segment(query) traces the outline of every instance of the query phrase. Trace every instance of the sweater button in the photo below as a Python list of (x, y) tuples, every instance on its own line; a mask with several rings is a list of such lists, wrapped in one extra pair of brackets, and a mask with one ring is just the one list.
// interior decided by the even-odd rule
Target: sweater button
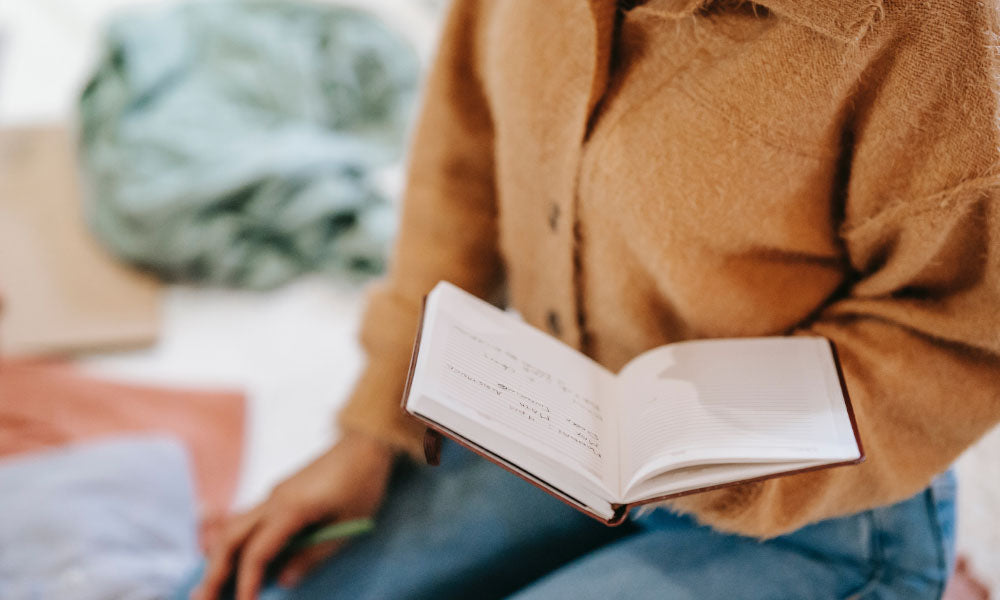
[(550, 208), (548, 219), (549, 224), (552, 231), (556, 231), (558, 224), (560, 216), (560, 208), (558, 204), (553, 203)]
[(561, 332), (561, 326), (559, 316), (555, 311), (549, 310), (546, 315), (546, 325), (552, 335), (559, 336)]

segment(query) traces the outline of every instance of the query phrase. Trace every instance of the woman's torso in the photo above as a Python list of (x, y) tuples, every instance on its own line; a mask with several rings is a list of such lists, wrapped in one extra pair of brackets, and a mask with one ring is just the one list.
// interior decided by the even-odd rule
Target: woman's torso
[(581, 348), (614, 370), (645, 349), (678, 339), (781, 334), (804, 322), (847, 283), (854, 265), (848, 265), (838, 237), (848, 176), (858, 83), (869, 61), (870, 50), (850, 39), (875, 17), (870, 2), (845, 0), (833, 9), (805, 0), (777, 0), (782, 16), (760, 5), (715, 3), (701, 9), (686, 0), (652, 0), (616, 18), (614, 2), (505, 0), (487, 5), (486, 30), (480, 41), (481, 74), (493, 121), (501, 250), (505, 261), (511, 302), (530, 322)]

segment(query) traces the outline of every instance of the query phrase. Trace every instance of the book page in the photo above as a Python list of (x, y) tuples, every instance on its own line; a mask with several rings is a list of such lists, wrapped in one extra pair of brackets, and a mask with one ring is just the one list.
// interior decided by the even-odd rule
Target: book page
[(652, 350), (631, 361), (620, 374), (623, 478), (627, 489), (642, 480), (669, 469), (701, 464), (840, 460), (855, 459), (859, 455), (827, 340), (805, 336), (683, 342)]
[(807, 461), (773, 462), (723, 463), (674, 468), (663, 473), (645, 478), (633, 484), (629, 490), (628, 502), (635, 502), (660, 497), (666, 494), (674, 494), (732, 482), (741, 481), (813, 467), (832, 462), (828, 460)]
[[(429, 299), (417, 375), (413, 380), (421, 393), (474, 421), (485, 424), (505, 437), (585, 477), (613, 497), (618, 489), (617, 423), (613, 414), (608, 414), (602, 405), (602, 397), (609, 399), (616, 383), (613, 375), (580, 353), (510, 315), (450, 285), (439, 284)], [(491, 448), (505, 457), (511, 450)]]

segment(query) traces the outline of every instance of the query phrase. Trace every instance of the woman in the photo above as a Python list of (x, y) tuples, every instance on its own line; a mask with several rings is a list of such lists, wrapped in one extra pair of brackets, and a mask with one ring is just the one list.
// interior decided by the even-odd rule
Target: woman
[[(269, 500), (233, 522), (211, 553), (199, 598), (213, 598), (234, 569), (239, 600), (255, 597), (267, 567), (290, 536), (307, 524), (380, 513), (377, 530), (328, 559), (334, 548), (315, 549), (290, 560), (277, 579), (293, 589), (287, 597), (479, 597), (560, 598), (651, 597), (938, 598), (951, 567), (953, 500), (947, 468), (960, 452), (1000, 420), (1000, 234), (994, 3), (975, 0), (761, 0), (757, 3), (702, 0), (650, 0), (621, 7), (612, 0), (456, 0), (448, 18), (414, 142), (402, 225), (390, 274), (371, 296), (361, 335), (370, 361), (339, 420), (346, 434), (334, 448), (277, 488)], [(421, 428), (398, 409), (421, 297), (441, 278), (488, 298), (503, 285), (509, 302), (524, 318), (614, 370), (643, 350), (679, 339), (800, 334), (826, 336), (839, 350), (867, 454), (867, 462), (686, 496), (615, 529), (604, 528), (469, 454), (448, 446), (441, 468), (420, 468), (403, 461), (388, 484), (396, 454), (421, 458)]]

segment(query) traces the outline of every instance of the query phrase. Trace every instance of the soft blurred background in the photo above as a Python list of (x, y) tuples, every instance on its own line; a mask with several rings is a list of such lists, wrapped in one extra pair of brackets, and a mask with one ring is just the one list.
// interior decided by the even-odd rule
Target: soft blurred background
[[(444, 0), (349, 0), (300, 3), (277, 0), (177, 2), (145, 0), (0, 0), (0, 416), (0, 600), (28, 598), (161, 598), (197, 559), (198, 524), (261, 501), (275, 483), (302, 465), (334, 441), (333, 414), (347, 393), (362, 360), (354, 338), (365, 287), (383, 268), (402, 184), (401, 162), (421, 80), (431, 54)], [(996, 432), (960, 460), (959, 533), (963, 575), (948, 592), (951, 598), (982, 598), (1000, 585), (1000, 432)]]

